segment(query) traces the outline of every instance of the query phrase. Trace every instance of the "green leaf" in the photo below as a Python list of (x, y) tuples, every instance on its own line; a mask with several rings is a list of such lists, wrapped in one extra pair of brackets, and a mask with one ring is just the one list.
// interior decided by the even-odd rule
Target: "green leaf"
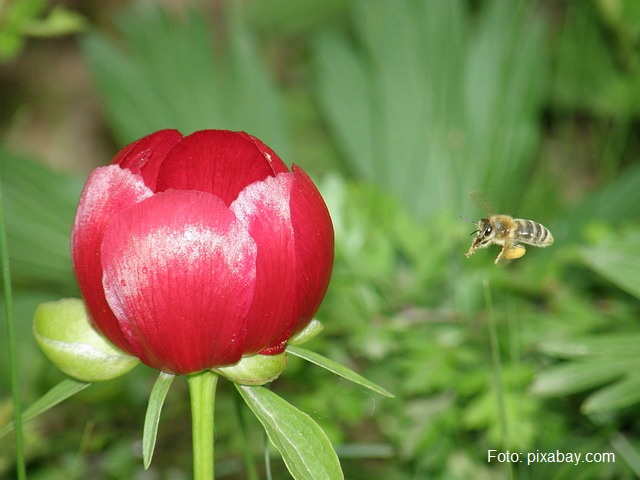
[(0, 146), (0, 169), (2, 169), (2, 188), (4, 196), (12, 276), (16, 287), (25, 285), (31, 288), (35, 285), (44, 285), (52, 291), (61, 292), (70, 296), (77, 294), (77, 284), (72, 270), (69, 245), (69, 240), (75, 214), (83, 183), (64, 175), (57, 173), (29, 158), (12, 153)]
[(304, 359), (321, 367), (352, 382), (367, 388), (386, 397), (394, 398), (394, 395), (375, 383), (370, 381), (346, 367), (334, 361), (312, 351), (298, 347), (288, 345), (287, 352)]
[(553, 340), (541, 344), (541, 350), (558, 358), (567, 358), (575, 360), (550, 368), (538, 375), (532, 388), (533, 392), (543, 395), (562, 395), (575, 393), (593, 388), (601, 387), (589, 396), (581, 407), (582, 412), (588, 414), (610, 411), (630, 406), (640, 401), (640, 376), (636, 373), (640, 367), (638, 356), (638, 345), (640, 341), (640, 335), (632, 333), (618, 333), (604, 336)]
[(581, 407), (582, 412), (589, 414), (614, 410), (633, 405), (640, 401), (640, 376), (636, 374), (624, 379), (609, 386), (601, 389), (588, 397)]
[(291, 405), (271, 391), (263, 387), (249, 387), (235, 384), (237, 389), (244, 400), (264, 427), (271, 442), (280, 452), (289, 471), (294, 478), (302, 480), (312, 479), (319, 480), (324, 479), (331, 480), (344, 478), (338, 457), (327, 436), (317, 424), (306, 414)]
[(432, 218), (445, 212), (460, 213), (469, 209), (467, 192), (478, 189), (491, 193), (494, 206), (512, 205), (523, 194), (520, 187), (527, 178), (540, 136), (538, 113), (544, 102), (548, 63), (541, 18), (523, 1), (484, 1), (477, 15), (471, 15), (468, 3), (460, 0), (426, 2), (370, 1), (350, 1), (352, 32), (341, 32), (334, 23), (318, 32), (313, 47), (318, 104), (330, 133), (352, 171), (362, 179), (376, 183), (395, 195), (419, 218)]
[(161, 372), (152, 389), (150, 396), (145, 418), (143, 433), (142, 447), (144, 468), (147, 469), (151, 462), (155, 446), (159, 421), (162, 407), (171, 384), (175, 376), (167, 373)]
[(640, 299), (640, 230), (631, 230), (605, 239), (595, 246), (581, 249), (580, 254), (584, 263), (595, 271), (635, 297)]
[(532, 387), (532, 393), (546, 396), (565, 395), (575, 393), (604, 384), (622, 376), (631, 369), (637, 369), (637, 361), (631, 362), (618, 360), (597, 359), (583, 362), (572, 362), (547, 369), (537, 376)]
[(540, 345), (540, 349), (547, 354), (560, 358), (572, 358), (592, 356), (607, 357), (631, 357), (636, 358), (638, 355), (638, 345), (640, 345), (640, 334), (625, 333), (623, 334), (615, 334), (595, 337), (577, 338), (571, 338), (547, 341)]
[[(27, 421), (34, 418), (82, 390), (93, 384), (82, 382), (71, 379), (66, 379), (61, 382), (50, 390), (23, 412), (22, 416), (23, 422)], [(0, 439), (14, 430), (14, 424), (10, 423), (0, 430)]]
[(87, 23), (85, 18), (81, 15), (62, 6), (58, 5), (53, 8), (46, 18), (42, 19), (34, 19), (24, 24), (22, 29), (23, 33), (36, 37), (49, 37), (65, 35), (76, 33), (82, 31)]
[(586, 222), (602, 222), (606, 224), (618, 224), (622, 221), (631, 219), (636, 220), (640, 213), (637, 207), (640, 203), (640, 166), (634, 165), (625, 169), (617, 176), (588, 195), (565, 220), (566, 224), (562, 225), (568, 237), (570, 232), (579, 231)]
[(23, 30), (24, 26), (37, 17), (47, 8), (47, 0), (21, 0), (23, 1), (5, 2), (0, 2), (0, 61), (9, 60), (18, 54), (24, 43), (24, 39)]
[[(110, 36), (97, 33), (86, 36), (83, 42), (83, 49), (102, 97), (112, 128), (121, 144), (125, 144), (156, 130), (164, 128), (176, 128), (186, 135), (196, 130), (208, 128), (221, 128), (246, 131), (266, 142), (283, 158), (287, 158), (288, 138), (285, 128), (283, 103), (277, 89), (259, 53), (258, 43), (245, 26), (243, 17), (237, 11), (242, 9), (232, 2), (224, 10), (226, 16), (213, 26), (199, 12), (189, 11), (180, 19), (155, 5), (138, 3), (123, 10), (116, 21), (122, 36), (115, 43)], [(215, 31), (218, 24), (225, 33)]]

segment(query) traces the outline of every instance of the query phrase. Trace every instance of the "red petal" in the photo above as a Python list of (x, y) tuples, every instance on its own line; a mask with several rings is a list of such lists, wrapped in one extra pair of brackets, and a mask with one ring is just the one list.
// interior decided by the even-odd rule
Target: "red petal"
[(293, 165), (292, 169), (295, 179), (291, 194), (291, 218), (295, 239), (297, 284), (298, 292), (296, 297), (299, 309), (296, 316), (297, 324), (293, 327), (291, 335), (300, 331), (312, 320), (324, 297), (330, 281), (334, 258), (334, 234), (332, 222), (326, 205), (319, 192), (307, 174), (297, 166)]
[(282, 174), (251, 185), (242, 191), (231, 207), (240, 221), (247, 226), (258, 247), (256, 290), (248, 321), (247, 352), (261, 351), (267, 354), (280, 353), (289, 338), (306, 326), (318, 309), (327, 289), (333, 264), (334, 242), (332, 222), (325, 204), (314, 184), (302, 170), (294, 166), (293, 173)]
[(270, 164), (274, 175), (277, 175), (279, 173), (287, 173), (290, 171), (287, 167), (273, 150), (257, 138), (245, 132), (238, 132), (236, 133), (254, 144), (257, 148), (267, 160)]
[(145, 181), (145, 184), (155, 191), (157, 178), (160, 167), (168, 151), (184, 137), (176, 130), (160, 130), (128, 145), (119, 152), (112, 162), (130, 170), (134, 173), (140, 173)]
[(243, 133), (220, 130), (202, 130), (186, 137), (170, 151), (160, 169), (157, 185), (157, 192), (172, 188), (187, 190), (195, 190), (212, 193), (219, 197), (228, 205), (237, 197), (240, 191), (250, 184), (274, 175), (286, 167), (274, 153), (255, 138)]
[(152, 192), (145, 185), (141, 177), (114, 165), (96, 169), (89, 178), (81, 196), (71, 236), (71, 246), (73, 266), (79, 286), (92, 318), (92, 322), (97, 329), (119, 348), (131, 353), (128, 343), (123, 337), (117, 320), (114, 316), (105, 299), (102, 283), (102, 268), (100, 260), (100, 250), (104, 233), (109, 223), (116, 214), (151, 196)]
[(257, 277), (255, 295), (248, 318), (247, 352), (256, 353), (287, 338), (295, 322), (293, 315), (296, 287), (296, 263), (293, 232), (289, 210), (290, 192), (294, 178), (292, 174), (281, 174), (276, 177), (269, 177), (264, 181), (254, 183), (241, 192), (237, 199), (231, 206), (237, 217), (248, 229), (257, 246)]
[(215, 196), (202, 192), (170, 190), (154, 196), (115, 217), (105, 233), (102, 250), (103, 282), (108, 302), (121, 323), (122, 330), (138, 357), (152, 367), (176, 374), (192, 373), (207, 368), (236, 363), (243, 353), (246, 330), (246, 316), (254, 292), (256, 246), (246, 229), (237, 221), (234, 214)]

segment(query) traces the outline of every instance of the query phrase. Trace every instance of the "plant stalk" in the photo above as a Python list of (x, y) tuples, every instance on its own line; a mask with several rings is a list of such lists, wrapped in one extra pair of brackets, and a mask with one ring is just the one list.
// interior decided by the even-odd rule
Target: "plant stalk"
[(18, 369), (16, 338), (14, 327), (12, 290), (9, 257), (9, 252), (6, 231), (2, 193), (0, 188), (0, 258), (5, 305), (6, 323), (6, 329), (9, 363), (10, 376), (14, 413), (15, 438), (16, 456), (16, 475), (19, 480), (26, 479), (26, 466), (25, 462), (21, 405)]
[(188, 376), (188, 380), (191, 402), (192, 424), (194, 480), (214, 480), (214, 422), (215, 394), (218, 375), (208, 370)]
[(240, 428), (240, 432), (242, 437), (243, 451), (243, 456), (246, 472), (247, 480), (257, 480), (259, 479), (255, 465), (249, 434), (249, 427), (243, 415), (243, 407), (244, 405), (241, 401), (241, 396), (237, 394), (234, 395), (236, 411), (238, 416), (238, 420)]

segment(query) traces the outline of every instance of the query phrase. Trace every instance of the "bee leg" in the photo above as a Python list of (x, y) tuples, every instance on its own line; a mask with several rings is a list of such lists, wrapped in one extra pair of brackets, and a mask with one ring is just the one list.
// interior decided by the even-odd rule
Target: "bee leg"
[(500, 252), (496, 258), (494, 262), (494, 264), (496, 264), (497, 265), (503, 256), (504, 252), (505, 254), (505, 250), (507, 247), (507, 245), (503, 245), (503, 246)]

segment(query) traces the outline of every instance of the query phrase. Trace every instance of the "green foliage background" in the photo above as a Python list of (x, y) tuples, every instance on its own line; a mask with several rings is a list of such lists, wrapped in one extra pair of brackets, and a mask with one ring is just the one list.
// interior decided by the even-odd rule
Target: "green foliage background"
[[(331, 210), (336, 232), (336, 265), (330, 289), (318, 316), (327, 329), (308, 347), (345, 364), (396, 394), (395, 400), (376, 396), (295, 358), (272, 389), (320, 422), (336, 446), (348, 479), (481, 478), (635, 478), (640, 475), (640, 251), (640, 10), (634, 0), (591, 1), (529, 0), (283, 0), (192, 2), (166, 10), (149, 2), (92, 5), (76, 2), (59, 29), (47, 2), (27, 0), (20, 11), (0, 16), (1, 38), (12, 39), (0, 69), (0, 164), (14, 286), (21, 394), (27, 406), (63, 378), (38, 351), (31, 332), (32, 313), (41, 301), (79, 294), (70, 267), (68, 239), (80, 191), (89, 171), (110, 159), (124, 144), (160, 128), (178, 128), (185, 134), (204, 128), (244, 129), (265, 141), (288, 163), (298, 163), (314, 176)], [(28, 478), (190, 478), (190, 436), (186, 382), (174, 382), (163, 411), (154, 461), (145, 475), (138, 453), (146, 401), (156, 375), (140, 366), (124, 378), (93, 386), (26, 425)], [(543, 222), (557, 239), (552, 249), (530, 249), (523, 259), (495, 268), (496, 249), (486, 249), (465, 260), (471, 226), (457, 216), (476, 218), (486, 213), (467, 194), (478, 189), (498, 211)], [(265, 442), (259, 424), (238, 406), (234, 388), (221, 384), (217, 405), (216, 465), (219, 478), (244, 478), (240, 424), (248, 424), (248, 443), (259, 458)], [(87, 95), (101, 107), (93, 110), (91, 135), (64, 116), (73, 110), (74, 69), (48, 92), (28, 77), (33, 67), (55, 61), (61, 46), (92, 74)], [(488, 450), (527, 452), (615, 452), (615, 463), (509, 465), (486, 461)], [(0, 427), (12, 418), (4, 342), (0, 349)], [(13, 478), (15, 469), (11, 438), (0, 439), (0, 477)], [(28, 119), (42, 108), (44, 128), (53, 132), (39, 149)], [(44, 36), (85, 29), (72, 38), (34, 40), (34, 24)], [(271, 463), (276, 479), (287, 475), (276, 456)], [(55, 163), (55, 143), (72, 160)], [(60, 136), (57, 121), (79, 132)]]

